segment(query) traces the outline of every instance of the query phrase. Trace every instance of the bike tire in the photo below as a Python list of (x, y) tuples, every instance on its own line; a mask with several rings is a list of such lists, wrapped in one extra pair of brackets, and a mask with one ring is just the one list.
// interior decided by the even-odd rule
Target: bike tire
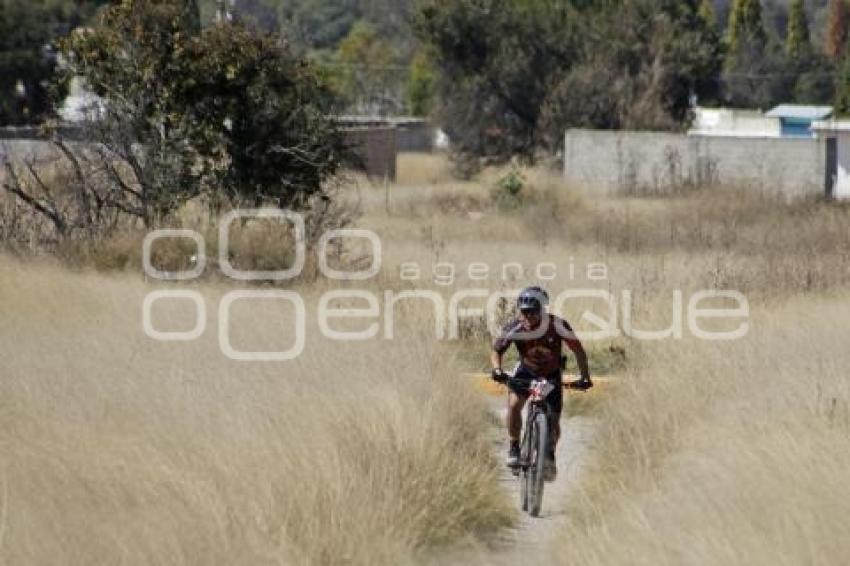
[(533, 459), (530, 463), (528, 477), (529, 485), (527, 489), (529, 494), (528, 513), (534, 517), (539, 517), (542, 507), (544, 484), (544, 476), (545, 462), (549, 439), (548, 422), (545, 414), (541, 412), (535, 416), (533, 426), (534, 433), (532, 454)]
[(524, 467), (522, 480), (523, 506), (523, 511), (530, 513), (532, 504), (535, 497), (534, 490), (536, 484), (533, 480), (535, 472), (536, 449), (538, 433), (534, 420), (528, 420), (526, 425), (528, 433), (527, 438), (527, 448), (524, 459)]
[(522, 440), (520, 461), (524, 463), (521, 474), (520, 489), (520, 497), (521, 507), (523, 511), (527, 512), (529, 508), (529, 498), (528, 483), (527, 479), (529, 471), (527, 463), (528, 463), (532, 453), (532, 436), (531, 431), (527, 427)]

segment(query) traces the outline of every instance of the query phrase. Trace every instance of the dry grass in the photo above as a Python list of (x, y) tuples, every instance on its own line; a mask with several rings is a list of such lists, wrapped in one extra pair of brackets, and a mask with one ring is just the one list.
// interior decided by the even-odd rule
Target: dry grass
[[(306, 352), (293, 364), (244, 364), (227, 361), (217, 350), (215, 306), (228, 285), (214, 277), (193, 286), (207, 298), (211, 329), (197, 342), (169, 345), (151, 341), (141, 333), (140, 304), (149, 286), (138, 279), (140, 233), (123, 233), (79, 264), (126, 269), (131, 273), (69, 273), (61, 268), (0, 259), (0, 408), (0, 497), (0, 561), (7, 563), (99, 562), (168, 563), (400, 564), (418, 562), (431, 546), (492, 531), (510, 520), (512, 505), (498, 488), (483, 404), (456, 376), (486, 364), (487, 338), (480, 321), (468, 321), (465, 341), (439, 345), (432, 334), (433, 316), (424, 304), (401, 309), (407, 340), (342, 343), (320, 339), (314, 326), (317, 297), (334, 283), (306, 278), (295, 287), (306, 296), (310, 323)], [(598, 416), (601, 425), (590, 473), (584, 475), (561, 543), (550, 549), (559, 563), (840, 563), (847, 554), (848, 387), (846, 383), (850, 244), (850, 208), (819, 203), (777, 204), (739, 192), (698, 192), (671, 199), (587, 199), (545, 170), (527, 171), (522, 207), (500, 214), (489, 191), (504, 170), (485, 171), (474, 183), (450, 180), (445, 162), (435, 156), (401, 156), (399, 183), (387, 188), (358, 181), (346, 198), (364, 209), (359, 224), (380, 234), (384, 249), (383, 271), (366, 286), (369, 290), (427, 288), (447, 296), (472, 286), (500, 291), (538, 281), (533, 266), (542, 261), (557, 265), (557, 277), (544, 283), (553, 293), (577, 287), (635, 291), (637, 326), (658, 329), (667, 323), (673, 289), (734, 288), (746, 293), (755, 311), (748, 338), (727, 345), (668, 340), (656, 345), (619, 339), (588, 344), (596, 373), (628, 365), (627, 380), (581, 410)], [(236, 308), (234, 342), (243, 348), (286, 347), (288, 311), (257, 304)], [(258, 224), (234, 228), (239, 265), (276, 266), (289, 260), (276, 229)], [(177, 305), (164, 305), (154, 313), (160, 326), (186, 329), (192, 316)], [(183, 219), (207, 236), (210, 254), (215, 255), (215, 232), (198, 210)], [(172, 245), (156, 256), (163, 267), (182, 267), (188, 250)], [(601, 314), (603, 305), (588, 300), (570, 304), (565, 315), (582, 329), (589, 326), (577, 316), (584, 308)], [(609, 266), (605, 281), (589, 281), (585, 268), (595, 261)], [(399, 277), (402, 263), (419, 264), (422, 277), (413, 283)], [(470, 263), (486, 263), (492, 269), (484, 282), (470, 279)], [(520, 262), (524, 273), (501, 277), (505, 262)], [(450, 283), (439, 279), (447, 262), (456, 268)]]
[(406, 185), (438, 184), (448, 182), (452, 180), (449, 163), (444, 153), (400, 153), (397, 158), (397, 185)]
[[(0, 382), (3, 424), (0, 431), (2, 487), (0, 561), (7, 564), (53, 563), (59, 559), (76, 563), (303, 564), (394, 564), (411, 562), (424, 547), (504, 525), (511, 515), (497, 488), (486, 435), (489, 426), (479, 398), (457, 381), (450, 359), (439, 361), (433, 341), (414, 332), (409, 341), (396, 343), (342, 344), (322, 342), (311, 324), (307, 351), (293, 364), (249, 364), (230, 362), (217, 351), (214, 323), (199, 342), (168, 345), (148, 340), (141, 331), (140, 303), (148, 287), (126, 276), (70, 275), (56, 268), (28, 266), (5, 260), (0, 269), (0, 350), (4, 365)], [(290, 345), (289, 312), (250, 302), (234, 309), (237, 346), (260, 348)], [(184, 330), (191, 315), (176, 304), (165, 304), (153, 314), (158, 327)], [(211, 313), (222, 290), (203, 289)]]
[(595, 464), (586, 476), (562, 541), (552, 551), (558, 562), (588, 564), (841, 564), (850, 552), (850, 491), (847, 480), (850, 462), (850, 385), (846, 379), (850, 356), (845, 344), (850, 322), (846, 292), (830, 299), (797, 299), (781, 307), (756, 313), (750, 335), (744, 340), (724, 345), (700, 343), (662, 344), (644, 350), (640, 364), (600, 410), (601, 433), (596, 438)]
[[(591, 467), (583, 477), (559, 542), (549, 549), (552, 562), (570, 564), (842, 564), (850, 551), (850, 493), (847, 489), (850, 418), (850, 388), (846, 379), (850, 358), (845, 342), (850, 328), (847, 288), (850, 277), (850, 207), (819, 202), (782, 204), (732, 189), (697, 192), (671, 199), (582, 199), (539, 172), (528, 175), (535, 196), (517, 215), (498, 215), (485, 207), (483, 216), (458, 228), (458, 222), (428, 213), (440, 210), (442, 195), (433, 189), (397, 196), (414, 202), (410, 213), (400, 206), (393, 215), (372, 218), (372, 224), (401, 237), (404, 221), (427, 217), (427, 241), (437, 240), (439, 253), (423, 254), (422, 262), (480, 260), (492, 265), (521, 257), (529, 265), (549, 260), (564, 268), (572, 257), (580, 267), (589, 261), (605, 261), (611, 269), (605, 286), (615, 293), (628, 288), (642, 298), (635, 315), (643, 328), (662, 328), (669, 324), (670, 293), (675, 289), (729, 288), (744, 291), (753, 307), (752, 329), (745, 339), (731, 343), (707, 343), (689, 339), (652, 344), (625, 341), (629, 371), (615, 393), (590, 409), (601, 422)], [(548, 287), (595, 286), (580, 277), (574, 282), (560, 274)], [(483, 200), (486, 189), (464, 189)], [(574, 305), (569, 316), (591, 305)]]

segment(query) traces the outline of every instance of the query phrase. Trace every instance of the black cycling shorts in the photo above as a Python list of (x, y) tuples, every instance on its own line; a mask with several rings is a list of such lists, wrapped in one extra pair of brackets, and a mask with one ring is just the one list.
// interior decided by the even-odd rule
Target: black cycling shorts
[[(563, 401), (562, 372), (559, 369), (545, 377), (546, 380), (552, 383), (557, 387), (546, 397), (546, 401), (555, 419), (559, 418), (562, 411)], [(521, 364), (514, 375), (515, 379), (522, 380), (525, 384), (522, 386), (511, 384), (508, 385), (513, 392), (522, 397), (528, 397), (530, 385), (534, 379), (540, 378), (523, 366)]]

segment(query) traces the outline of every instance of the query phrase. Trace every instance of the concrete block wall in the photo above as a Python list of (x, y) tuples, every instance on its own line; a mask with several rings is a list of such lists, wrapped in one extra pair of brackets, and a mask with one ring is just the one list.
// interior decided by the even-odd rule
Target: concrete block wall
[(712, 137), (655, 132), (608, 131), (574, 129), (566, 132), (564, 151), (564, 174), (566, 179), (587, 191), (606, 194), (662, 195), (690, 186), (736, 185), (789, 200), (825, 195), (826, 143), (817, 139)]
[(32, 139), (6, 139), (0, 138), (0, 166), (7, 162), (22, 162), (26, 161), (47, 159), (55, 155), (47, 141)]
[[(386, 176), (391, 182), (396, 178), (396, 130), (394, 126), (380, 125), (365, 125), (361, 126), (343, 128), (342, 132), (346, 141), (351, 147), (355, 155), (353, 166), (363, 170), (371, 177), (382, 180)], [(22, 128), (0, 128), (0, 164), (5, 160), (14, 161), (34, 158), (38, 159), (51, 157), (55, 153), (38, 128), (26, 127)], [(60, 131), (64, 138), (73, 140), (82, 139), (82, 130), (67, 126)]]
[[(16, 161), (49, 159), (57, 157), (57, 152), (48, 142), (43, 131), (37, 127), (26, 126), (22, 127), (0, 127), (0, 165), (5, 161)], [(64, 139), (69, 140), (75, 143), (83, 137), (82, 129), (72, 126), (60, 126), (57, 133)]]

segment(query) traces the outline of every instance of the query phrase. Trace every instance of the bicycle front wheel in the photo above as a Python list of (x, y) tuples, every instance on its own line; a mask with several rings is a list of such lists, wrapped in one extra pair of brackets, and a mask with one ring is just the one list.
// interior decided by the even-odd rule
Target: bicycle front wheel
[(528, 472), (526, 477), (528, 498), (528, 513), (534, 517), (539, 517), (542, 506), (545, 462), (549, 439), (548, 423), (545, 413), (537, 412), (532, 427), (532, 448)]
[(529, 471), (529, 463), (531, 459), (533, 451), (533, 427), (529, 421), (522, 439), (520, 460), (522, 467), (520, 486), (520, 500), (522, 510), (526, 512), (529, 510), (529, 483), (528, 479)]

